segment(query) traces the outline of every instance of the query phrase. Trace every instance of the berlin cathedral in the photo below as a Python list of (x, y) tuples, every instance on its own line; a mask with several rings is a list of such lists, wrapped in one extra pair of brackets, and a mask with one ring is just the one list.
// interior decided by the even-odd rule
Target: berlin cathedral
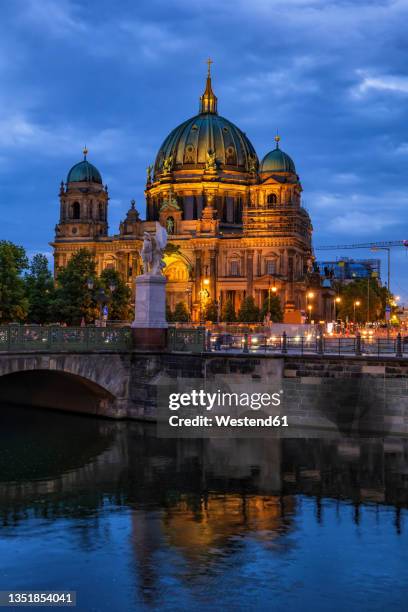
[(84, 148), (84, 159), (72, 167), (60, 188), (60, 217), (53, 240), (55, 275), (77, 249), (87, 248), (94, 254), (98, 273), (107, 268), (115, 268), (133, 290), (135, 277), (143, 272), (140, 254), (144, 232), (154, 232), (156, 220), (166, 228), (169, 236), (164, 272), (167, 279), (167, 297), (171, 310), (179, 302), (185, 302), (194, 322), (201, 319), (203, 291), (206, 299), (216, 301), (220, 309), (227, 300), (232, 300), (236, 313), (245, 296), (252, 296), (260, 308), (272, 290), (280, 299), (286, 322), (301, 323), (306, 313), (308, 291), (313, 288), (314, 304), (313, 318), (330, 318), (331, 290), (323, 287), (319, 274), (314, 270), (312, 244), (312, 224), (308, 214), (301, 204), (302, 188), (293, 159), (280, 148), (280, 138), (275, 136), (275, 147), (260, 160), (247, 135), (231, 122), (218, 114), (217, 96), (213, 93), (209, 61), (205, 90), (200, 99), (199, 112), (171, 131), (159, 149), (153, 166), (147, 167), (146, 196), (146, 220), (141, 219), (133, 201), (116, 235), (108, 235), (108, 187), (103, 185), (101, 173), (87, 158), (88, 151)]

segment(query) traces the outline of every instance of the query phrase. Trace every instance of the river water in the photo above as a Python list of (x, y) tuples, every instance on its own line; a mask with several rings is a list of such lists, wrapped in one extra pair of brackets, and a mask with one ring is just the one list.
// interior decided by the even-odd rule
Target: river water
[(408, 439), (356, 438), (261, 440), (165, 440), (156, 438), (154, 425), (108, 421), (84, 416), (12, 406), (0, 406), (0, 590), (76, 590), (78, 611), (188, 610), (254, 610), (373, 611), (408, 610)]

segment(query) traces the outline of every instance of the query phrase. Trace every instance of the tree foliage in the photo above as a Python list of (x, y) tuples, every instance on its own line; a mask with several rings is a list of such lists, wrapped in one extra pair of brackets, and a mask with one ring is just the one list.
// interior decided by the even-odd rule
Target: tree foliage
[[(83, 248), (74, 254), (65, 267), (59, 270), (57, 280), (57, 284), (54, 308), (54, 317), (61, 322), (65, 322), (70, 325), (79, 325), (83, 318), (86, 323), (90, 323), (99, 317), (97, 303), (95, 297), (95, 291), (97, 287), (95, 262), (91, 252), (87, 249)], [(88, 287), (88, 279), (94, 280), (94, 289), (90, 290)]]
[(25, 277), (25, 286), (28, 303), (28, 311), (27, 318), (30, 323), (45, 324), (53, 321), (53, 309), (55, 296), (54, 283), (53, 277), (50, 271), (47, 257), (42, 254), (36, 254), (33, 258), (30, 264), (29, 271)]
[(172, 316), (172, 320), (175, 322), (188, 322), (190, 317), (189, 315), (189, 311), (185, 302), (181, 301), (176, 304), (173, 315)]
[(260, 319), (260, 313), (259, 309), (256, 305), (253, 296), (246, 296), (242, 302), (238, 314), (238, 320), (241, 322), (258, 322)]
[(218, 305), (216, 301), (214, 300), (208, 300), (205, 310), (205, 319), (206, 321), (217, 322), (218, 318)]
[(233, 303), (231, 300), (227, 300), (223, 305), (221, 314), (221, 318), (223, 322), (235, 322), (237, 319), (236, 314)]
[(263, 304), (261, 311), (261, 319), (264, 320), (268, 312), (270, 313), (271, 321), (274, 322), (283, 322), (283, 313), (281, 303), (279, 297), (275, 295), (271, 295), (266, 298)]
[(0, 322), (5, 323), (16, 321), (24, 321), (27, 315), (28, 309), (28, 301), (25, 292), (25, 284), (22, 275), (23, 271), (28, 268), (28, 260), (24, 248), (16, 245), (8, 241), (0, 241)]
[[(110, 298), (108, 304), (109, 319), (114, 320), (129, 321), (133, 319), (133, 305), (131, 299), (131, 291), (116, 270), (108, 268), (101, 273), (99, 280), (99, 286), (103, 288), (106, 295)], [(112, 292), (111, 288), (114, 286), (115, 288)]]
[[(354, 319), (354, 310), (357, 323), (367, 321), (367, 314), (369, 321), (374, 321), (383, 320), (385, 316), (385, 307), (387, 302), (388, 292), (387, 288), (381, 286), (375, 278), (371, 279), (358, 279), (346, 285), (340, 285), (337, 287), (339, 296), (341, 301), (336, 305), (337, 318), (352, 320)], [(354, 303), (359, 301), (359, 305), (354, 309)]]

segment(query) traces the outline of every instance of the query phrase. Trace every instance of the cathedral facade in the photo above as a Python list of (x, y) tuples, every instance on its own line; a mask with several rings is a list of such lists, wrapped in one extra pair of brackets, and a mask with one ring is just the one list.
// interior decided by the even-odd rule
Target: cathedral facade
[(140, 255), (144, 232), (154, 232), (156, 221), (166, 227), (169, 237), (169, 247), (165, 258), (168, 302), (172, 310), (178, 302), (185, 302), (193, 321), (202, 320), (204, 306), (214, 300), (220, 309), (230, 299), (237, 311), (245, 296), (253, 296), (257, 305), (261, 307), (271, 291), (279, 297), (288, 322), (300, 322), (307, 308), (307, 292), (313, 289), (314, 307), (313, 318), (330, 318), (331, 294), (322, 288), (319, 275), (313, 272), (312, 225), (308, 214), (301, 204), (302, 187), (293, 160), (280, 148), (280, 138), (276, 136), (274, 148), (260, 161), (247, 135), (231, 122), (218, 114), (217, 99), (213, 91), (209, 66), (205, 90), (200, 99), (199, 113), (172, 130), (159, 149), (154, 165), (147, 168), (146, 195), (146, 220), (141, 219), (133, 201), (116, 235), (108, 235), (108, 191), (97, 168), (88, 161), (86, 148), (83, 160), (70, 169), (66, 182), (60, 186), (60, 217), (52, 244), (54, 251), (55, 274), (64, 266), (75, 251), (85, 247), (93, 252), (99, 274), (106, 267), (116, 269), (130, 287), (134, 287), (134, 277), (143, 272)]

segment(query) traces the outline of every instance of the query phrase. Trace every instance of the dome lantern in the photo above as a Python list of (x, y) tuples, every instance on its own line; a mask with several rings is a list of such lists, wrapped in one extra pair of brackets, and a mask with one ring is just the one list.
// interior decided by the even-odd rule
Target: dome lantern
[(200, 113), (210, 113), (217, 114), (217, 98), (214, 93), (212, 89), (211, 74), (211, 65), (213, 62), (209, 57), (207, 61), (208, 66), (208, 70), (205, 90), (203, 94), (200, 98)]

